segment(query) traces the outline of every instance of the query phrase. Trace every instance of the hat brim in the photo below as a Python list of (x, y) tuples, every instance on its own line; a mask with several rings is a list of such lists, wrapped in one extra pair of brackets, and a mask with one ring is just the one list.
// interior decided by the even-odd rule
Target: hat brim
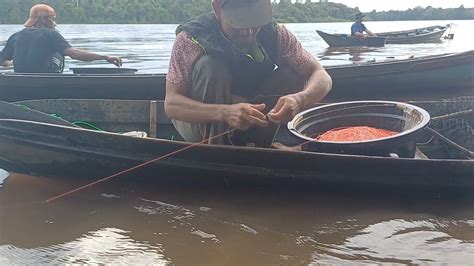
[(255, 3), (256, 4), (246, 6), (238, 7), (227, 6), (222, 10), (225, 21), (233, 28), (239, 29), (252, 28), (260, 27), (270, 23), (272, 20), (272, 11), (271, 2), (266, 0), (262, 0)]
[(39, 18), (29, 18), (24, 24), (25, 27), (32, 27), (37, 23), (38, 19)]
[(360, 19), (365, 17), (365, 15), (361, 15), (363, 16), (357, 16), (356, 19)]

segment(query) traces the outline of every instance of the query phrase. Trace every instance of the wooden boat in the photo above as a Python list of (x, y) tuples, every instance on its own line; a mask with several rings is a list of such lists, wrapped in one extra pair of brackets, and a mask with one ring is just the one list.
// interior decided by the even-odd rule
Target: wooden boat
[(438, 25), (408, 30), (376, 33), (377, 37), (358, 38), (345, 34), (330, 34), (317, 30), (317, 32), (328, 45), (332, 47), (342, 47), (361, 46), (378, 47), (383, 46), (386, 44), (410, 44), (434, 42), (441, 42), (441, 38), (450, 26), (451, 25), (441, 26)]
[[(177, 135), (168, 118), (164, 114), (161, 102), (154, 108), (156, 102), (144, 101), (100, 100), (36, 100), (17, 103), (22, 107), (0, 101), (0, 167), (8, 169), (16, 168), (24, 171), (53, 176), (77, 176), (85, 178), (97, 178), (106, 176), (157, 158), (163, 157), (139, 170), (139, 176), (149, 174), (158, 179), (192, 177), (198, 182), (200, 177), (223, 179), (248, 180), (252, 182), (285, 180), (318, 182), (340, 184), (373, 184), (449, 188), (474, 188), (474, 163), (471, 152), (464, 149), (473, 147), (472, 112), (474, 101), (471, 97), (449, 101), (421, 102), (417, 104), (428, 110), (433, 116), (450, 115), (435, 119), (431, 126), (443, 134), (457, 135), (457, 144), (469, 144), (464, 148), (460, 148), (428, 132), (420, 140), (420, 157), (411, 159), (384, 157), (345, 155), (300, 151), (199, 144), (194, 145), (174, 139)], [(151, 132), (157, 131), (157, 138), (133, 137), (113, 132), (142, 131)], [(295, 140), (287, 130), (280, 130), (276, 139), (284, 143), (295, 144)], [(107, 131), (100, 131), (81, 128), (76, 125), (84, 125)], [(52, 112), (63, 119), (50, 117)], [(173, 152), (172, 156), (162, 157)], [(458, 127), (456, 121), (462, 123)]]
[(335, 66), (326, 69), (333, 79), (333, 88), (328, 98), (332, 100), (373, 99), (439, 99), (462, 95), (474, 95), (474, 49), (467, 52), (419, 57), (412, 57), (401, 60), (394, 60)]
[(437, 42), (441, 42), (441, 38), (450, 26), (449, 24), (445, 26), (439, 26), (439, 25), (408, 30), (402, 31), (375, 33), (380, 37), (387, 37), (386, 44), (411, 44), (420, 43)]
[(385, 45), (387, 38), (385, 37), (372, 37), (360, 38), (345, 34), (331, 34), (327, 33), (317, 30), (317, 32), (321, 37), (329, 46), (334, 47), (345, 47), (360, 46), (377, 47), (381, 47)]
[[(461, 95), (472, 95), (474, 86), (474, 49), (467, 52), (419, 57), (412, 57), (406, 59), (343, 65), (325, 67), (333, 80), (333, 88), (327, 99), (332, 101), (362, 99), (387, 100), (400, 100), (420, 98), (427, 99), (437, 99)], [(165, 74), (103, 75), (46, 74), (14, 74), (0, 73), (0, 99), (8, 102), (35, 99), (60, 98), (72, 99), (76, 98), (87, 99), (114, 99), (149, 100), (164, 99), (165, 91)]]
[(0, 72), (13, 70), (13, 67), (11, 66), (6, 67), (0, 66)]
[(0, 73), (0, 100), (9, 101), (17, 101), (31, 99), (64, 98), (101, 99), (164, 99), (165, 87), (165, 75), (161, 74), (102, 75), (98, 74), (26, 74)]

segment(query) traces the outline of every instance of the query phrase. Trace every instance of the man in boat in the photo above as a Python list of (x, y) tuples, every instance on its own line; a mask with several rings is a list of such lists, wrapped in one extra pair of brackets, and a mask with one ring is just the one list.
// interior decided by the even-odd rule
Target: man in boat
[[(289, 121), (299, 112), (323, 99), (332, 88), (332, 79), (316, 59), (304, 49), (292, 33), (283, 26), (272, 21), (272, 10), (270, 0), (213, 0), (212, 5), (214, 12), (194, 18), (180, 25), (176, 30), (177, 36), (173, 47), (166, 85), (165, 110), (177, 130), (187, 142), (198, 142), (209, 139), (209, 143), (247, 145), (268, 146), (267, 140), (272, 140), (279, 126)], [(260, 143), (251, 140), (240, 143), (238, 136), (262, 135), (260, 131), (266, 131), (267, 139)], [(230, 130), (232, 134), (221, 136)]]
[[(362, 23), (365, 16), (365, 15), (360, 12), (356, 14), (356, 18), (355, 22), (351, 27), (351, 36), (355, 36), (360, 38), (364, 38), (368, 36), (375, 36), (377, 35), (373, 33)], [(368, 34), (367, 35), (365, 34), (364, 33), (364, 32)]]
[(122, 66), (122, 59), (118, 57), (97, 54), (74, 48), (66, 41), (60, 33), (55, 30), (56, 22), (56, 13), (52, 7), (44, 4), (39, 4), (31, 7), (29, 19), (24, 24), (25, 28), (9, 37), (8, 41), (0, 54), (0, 65), (5, 66), (14, 65), (14, 71), (21, 73), (62, 73), (64, 66), (64, 56), (68, 56), (74, 59), (85, 61), (104, 60), (117, 66)]

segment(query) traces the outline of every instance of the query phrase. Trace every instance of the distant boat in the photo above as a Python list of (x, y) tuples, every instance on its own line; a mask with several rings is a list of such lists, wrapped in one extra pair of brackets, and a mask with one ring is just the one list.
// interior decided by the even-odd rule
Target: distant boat
[(360, 38), (352, 36), (345, 34), (331, 34), (327, 33), (317, 30), (317, 32), (321, 37), (329, 46), (336, 47), (345, 47), (360, 46), (377, 47), (381, 47), (385, 45), (387, 38), (385, 37), (372, 37)]
[(440, 42), (443, 35), (446, 31), (451, 25), (449, 24), (445, 26), (439, 26), (439, 25), (427, 27), (401, 31), (375, 33), (380, 37), (387, 37), (386, 44), (412, 44), (419, 43), (436, 42)]

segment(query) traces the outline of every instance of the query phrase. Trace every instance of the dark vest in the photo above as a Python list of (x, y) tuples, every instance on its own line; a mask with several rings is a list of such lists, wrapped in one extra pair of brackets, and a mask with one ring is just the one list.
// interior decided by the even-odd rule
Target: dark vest
[(226, 63), (232, 75), (232, 94), (248, 98), (253, 98), (255, 90), (271, 75), (275, 68), (277, 60), (278, 49), (277, 42), (277, 24), (273, 22), (262, 27), (257, 37), (259, 47), (265, 58), (262, 62), (258, 62), (252, 59), (244, 53), (235, 45), (225, 37), (221, 31), (221, 25), (213, 13), (209, 13), (189, 20), (177, 27), (176, 34), (184, 31), (197, 41), (206, 54), (220, 58)]

